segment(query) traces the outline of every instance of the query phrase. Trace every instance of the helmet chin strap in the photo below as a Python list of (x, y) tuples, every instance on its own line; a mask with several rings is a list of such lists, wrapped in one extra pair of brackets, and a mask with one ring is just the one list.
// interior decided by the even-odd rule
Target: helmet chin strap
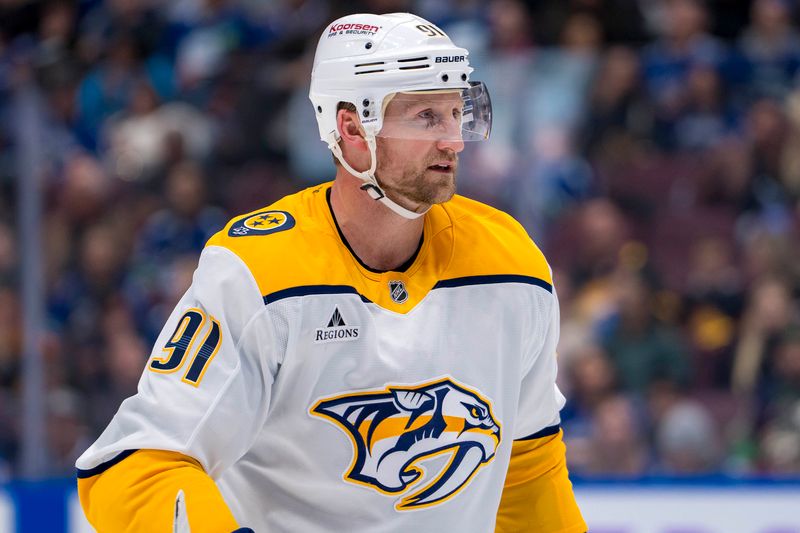
[(366, 191), (372, 199), (379, 201), (395, 213), (407, 219), (412, 220), (416, 219), (424, 215), (431, 207), (420, 213), (411, 211), (391, 200), (385, 193), (379, 185), (375, 176), (375, 172), (377, 164), (376, 145), (375, 135), (368, 133), (365, 137), (371, 156), (371, 165), (369, 170), (361, 172), (354, 170), (345, 159), (336, 138), (336, 133), (331, 133), (328, 144), (329, 148), (337, 159), (348, 172), (365, 182), (360, 188)]

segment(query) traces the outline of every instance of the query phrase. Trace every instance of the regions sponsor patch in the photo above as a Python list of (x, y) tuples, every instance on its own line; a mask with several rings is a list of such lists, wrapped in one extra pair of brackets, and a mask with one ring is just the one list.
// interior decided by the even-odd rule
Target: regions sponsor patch
[(290, 213), (283, 211), (263, 211), (238, 220), (229, 228), (228, 235), (232, 237), (238, 237), (256, 235), (266, 235), (290, 229), (295, 226), (295, 220)]
[(316, 328), (315, 333), (314, 342), (318, 344), (323, 343), (341, 341), (351, 341), (359, 339), (360, 329), (358, 326), (347, 325), (337, 306), (332, 315), (325, 328)]

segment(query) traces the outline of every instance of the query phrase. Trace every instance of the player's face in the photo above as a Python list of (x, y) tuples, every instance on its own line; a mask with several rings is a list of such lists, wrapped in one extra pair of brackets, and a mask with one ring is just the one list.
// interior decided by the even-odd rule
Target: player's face
[(459, 92), (429, 94), (413, 94), (399, 93), (389, 103), (384, 114), (384, 125), (377, 139), (377, 163), (376, 176), (381, 186), (393, 200), (412, 208), (444, 202), (455, 194), (458, 154), (465, 147), (461, 137), (461, 115), (463, 103)]

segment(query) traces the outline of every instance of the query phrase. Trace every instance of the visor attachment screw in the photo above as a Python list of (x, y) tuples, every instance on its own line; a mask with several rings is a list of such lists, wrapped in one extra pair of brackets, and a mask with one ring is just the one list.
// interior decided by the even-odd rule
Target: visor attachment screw
[(467, 76), (466, 74), (462, 74), (461, 77), (462, 81), (466, 81), (467, 80)]
[(448, 74), (443, 74), (441, 77), (442, 81), (444, 82), (448, 82), (449, 78)]
[(369, 50), (370, 49), (372, 48), (373, 44), (371, 42), (367, 42), (365, 45), (365, 48)]
[(321, 106), (317, 106), (317, 110), (320, 114), (322, 112), (322, 108)]

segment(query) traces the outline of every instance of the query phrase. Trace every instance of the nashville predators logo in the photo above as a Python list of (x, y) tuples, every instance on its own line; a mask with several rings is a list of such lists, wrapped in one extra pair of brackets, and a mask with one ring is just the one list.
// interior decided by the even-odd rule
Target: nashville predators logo
[[(370, 487), (386, 495), (404, 495), (395, 505), (396, 510), (411, 510), (438, 504), (449, 499), (466, 487), (478, 470), (493, 460), (501, 438), (500, 427), (492, 412), (491, 403), (480, 395), (449, 378), (413, 386), (389, 386), (382, 390), (349, 393), (321, 399), (312, 406), (309, 413), (332, 422), (349, 436), (355, 449), (352, 463), (344, 475), (345, 481)], [(427, 476), (422, 464), (440, 456), (446, 457), (438, 474)]]
[(233, 223), (230, 228), (228, 234), (233, 237), (238, 237), (256, 235), (265, 235), (290, 229), (295, 226), (295, 221), (290, 213), (283, 211), (264, 211), (240, 219)]

